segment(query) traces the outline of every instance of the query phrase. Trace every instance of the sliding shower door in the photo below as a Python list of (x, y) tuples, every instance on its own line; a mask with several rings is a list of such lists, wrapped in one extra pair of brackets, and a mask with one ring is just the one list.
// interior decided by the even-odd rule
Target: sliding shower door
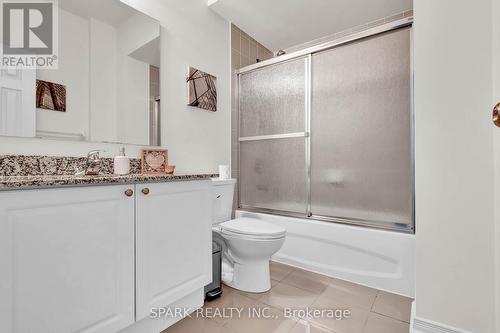
[(240, 174), (239, 178), (240, 194), (240, 207), (289, 212), (297, 214), (306, 214), (308, 195), (306, 152), (307, 146), (307, 115), (306, 111), (308, 98), (307, 79), (308, 58), (303, 57), (245, 73), (239, 75), (239, 146)]
[(403, 25), (384, 31), (376, 30), (350, 42), (340, 41), (336, 44), (315, 47), (301, 52), (294, 58), (290, 55), (274, 59), (266, 64), (240, 71), (238, 76), (239, 138), (239, 208), (273, 213), (408, 232), (414, 232), (413, 209), (412, 85), (411, 42), (411, 26)]
[(413, 216), (411, 107), (411, 63), (410, 28), (404, 28), (357, 41), (312, 55), (311, 162), (311, 212), (313, 217), (408, 231), (413, 230)]

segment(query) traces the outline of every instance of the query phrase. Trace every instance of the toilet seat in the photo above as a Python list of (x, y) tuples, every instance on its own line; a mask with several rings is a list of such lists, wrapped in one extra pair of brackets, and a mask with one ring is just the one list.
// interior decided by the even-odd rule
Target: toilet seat
[(224, 237), (240, 238), (242, 239), (249, 240), (262, 241), (271, 240), (275, 240), (285, 238), (285, 234), (277, 236), (261, 235), (250, 235), (239, 233), (237, 233), (225, 230), (222, 230), (221, 233)]
[(220, 224), (220, 229), (222, 234), (235, 237), (239, 237), (249, 239), (267, 240), (268, 239), (277, 239), (285, 237), (286, 229), (280, 226), (254, 218), (240, 217)]

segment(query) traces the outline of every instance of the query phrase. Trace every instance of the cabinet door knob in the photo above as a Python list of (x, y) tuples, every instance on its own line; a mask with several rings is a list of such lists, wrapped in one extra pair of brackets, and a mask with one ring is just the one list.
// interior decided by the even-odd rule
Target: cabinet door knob
[(131, 197), (133, 195), (133, 191), (132, 189), (128, 189), (125, 191), (125, 195), (129, 197)]
[(145, 195), (148, 195), (150, 192), (149, 188), (144, 188), (140, 191)]

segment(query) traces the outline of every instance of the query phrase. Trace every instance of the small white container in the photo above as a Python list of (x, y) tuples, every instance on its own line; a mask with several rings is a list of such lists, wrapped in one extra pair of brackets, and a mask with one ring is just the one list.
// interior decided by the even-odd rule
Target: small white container
[(230, 179), (231, 175), (230, 174), (230, 167), (227, 165), (219, 165), (219, 179), (224, 180)]
[(125, 155), (125, 147), (120, 147), (119, 151), (119, 155), (114, 157), (114, 174), (119, 175), (126, 175), (130, 173), (130, 158)]

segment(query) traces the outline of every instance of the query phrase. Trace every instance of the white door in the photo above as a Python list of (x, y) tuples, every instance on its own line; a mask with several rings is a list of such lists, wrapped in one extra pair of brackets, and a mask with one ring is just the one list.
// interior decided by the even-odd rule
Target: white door
[(415, 72), (415, 144), (416, 288), (414, 332), (434, 331), (494, 333), (500, 330), (494, 327), (494, 306), (495, 285), (500, 279), (493, 277), (495, 257), (493, 250), (494, 235), (493, 212), (499, 204), (499, 197), (494, 197), (494, 167), (498, 170), (499, 165), (494, 166), (493, 157), (500, 146), (495, 147), (495, 135), (500, 129), (494, 126), (491, 121), (492, 99), (492, 64), (499, 61), (498, 56), (492, 57), (491, 46), (495, 39), (491, 32), (494, 22), (498, 20), (498, 9), (492, 9), (492, 0), (461, 1), (449, 0), (414, 0), (415, 17), (414, 52)]
[(133, 324), (134, 320), (134, 197), (127, 197), (124, 193), (128, 186), (98, 186), (92, 187), (0, 192), (0, 332), (17, 333), (85, 333), (111, 333)]
[(152, 307), (164, 307), (203, 287), (212, 281), (211, 266), (211, 223), (212, 211), (211, 180), (199, 181), (164, 183), (137, 185), (136, 210), (136, 320), (149, 316)]
[[(494, 166), (495, 178), (495, 222), (495, 280), (496, 298), (495, 296), (496, 306), (495, 316), (496, 332), (500, 332), (500, 207), (498, 204), (500, 197), (500, 127), (493, 127), (493, 133), (494, 143), (493, 147), (495, 162)], [(497, 16), (500, 10), (500, 0), (493, 0), (493, 8), (492, 12), (494, 16), (493, 23), (493, 98), (492, 105), (500, 104), (500, 21)]]
[(36, 108), (35, 106), (36, 71), (32, 69), (18, 69), (4, 68), (0, 70), (0, 136), (12, 136), (35, 137)]

